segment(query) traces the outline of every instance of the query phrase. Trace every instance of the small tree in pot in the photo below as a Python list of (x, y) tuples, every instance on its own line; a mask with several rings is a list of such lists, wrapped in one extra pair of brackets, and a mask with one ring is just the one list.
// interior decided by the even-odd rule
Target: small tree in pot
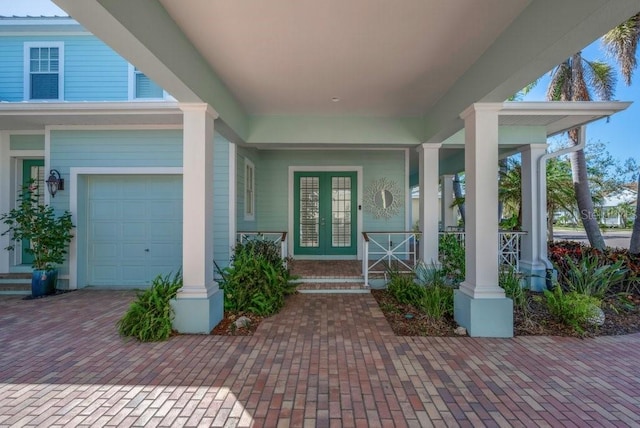
[(73, 237), (71, 233), (74, 226), (71, 220), (71, 213), (67, 210), (60, 216), (56, 216), (54, 209), (47, 205), (40, 204), (33, 183), (29, 186), (23, 186), (15, 208), (0, 216), (0, 221), (8, 227), (0, 236), (9, 235), (12, 243), (4, 249), (9, 250), (14, 250), (17, 242), (28, 240), (31, 246), (24, 250), (33, 256), (32, 296), (37, 297), (43, 295), (55, 293), (58, 272), (55, 266), (64, 263), (68, 245)]

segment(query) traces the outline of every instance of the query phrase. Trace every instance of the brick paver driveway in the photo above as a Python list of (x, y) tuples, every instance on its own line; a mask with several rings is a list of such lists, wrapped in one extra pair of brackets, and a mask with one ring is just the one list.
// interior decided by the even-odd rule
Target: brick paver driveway
[(371, 295), (298, 295), (289, 300), (283, 313), (264, 322), (254, 337), (179, 336), (165, 343), (145, 344), (121, 341), (113, 326), (134, 296), (132, 292), (84, 290), (36, 301), (23, 301), (18, 297), (0, 296), (0, 426), (24, 425), (151, 426), (367, 426), (632, 426), (640, 422), (640, 335), (581, 340), (543, 337), (522, 337), (514, 339), (429, 338), (395, 337)]

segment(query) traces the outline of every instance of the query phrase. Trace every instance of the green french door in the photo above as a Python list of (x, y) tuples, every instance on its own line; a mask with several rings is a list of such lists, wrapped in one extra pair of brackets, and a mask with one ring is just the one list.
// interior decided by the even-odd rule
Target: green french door
[[(38, 201), (40, 204), (44, 204), (45, 181), (44, 174), (44, 159), (29, 159), (22, 161), (22, 186), (29, 185), (32, 181), (37, 188), (35, 192), (38, 196)], [(22, 245), (22, 264), (33, 264), (33, 255), (29, 254), (26, 249), (30, 248), (30, 240), (23, 240)]]
[(294, 240), (294, 250), (296, 255), (357, 255), (356, 191), (357, 172), (294, 172)]

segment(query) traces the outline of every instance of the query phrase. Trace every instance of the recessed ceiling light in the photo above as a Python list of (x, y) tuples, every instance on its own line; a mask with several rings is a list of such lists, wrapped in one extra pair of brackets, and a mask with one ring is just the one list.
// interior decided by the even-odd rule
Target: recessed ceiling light
[(338, 97), (334, 97), (330, 100), (332, 100), (332, 102), (339, 102), (340, 100), (340, 98)]

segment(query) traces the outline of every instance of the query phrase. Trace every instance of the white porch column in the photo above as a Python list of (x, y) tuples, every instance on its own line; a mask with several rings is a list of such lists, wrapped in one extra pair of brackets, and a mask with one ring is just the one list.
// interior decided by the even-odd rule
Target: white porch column
[(422, 235), (420, 242), (420, 257), (426, 266), (438, 265), (438, 211), (434, 208), (438, 206), (438, 185), (439, 155), (440, 143), (434, 144), (425, 143), (418, 147), (419, 157), (419, 179), (420, 197), (419, 201), (420, 221), (420, 228)]
[(498, 114), (502, 104), (491, 103), (471, 105), (461, 116), (465, 122), (465, 133), (466, 219), (465, 223), (466, 237), (466, 273), (464, 281), (456, 292), (454, 298), (454, 316), (457, 323), (466, 328), (471, 336), (502, 337), (513, 337), (513, 313), (512, 300), (505, 298), (504, 290), (498, 286), (498, 220), (496, 214), (498, 202)]
[(457, 226), (457, 218), (455, 209), (452, 205), (454, 201), (453, 183), (454, 175), (443, 175), (441, 178), (441, 215), (442, 229), (446, 232), (449, 228)]
[(213, 186), (214, 120), (218, 115), (208, 104), (180, 104), (183, 114), (183, 288), (179, 291), (174, 307), (176, 315), (174, 326), (178, 331), (188, 333), (208, 333), (223, 317), (223, 303), (222, 292), (213, 278)]
[[(11, 193), (10, 189), (11, 177), (10, 173), (11, 165), (9, 151), (9, 135), (5, 132), (0, 132), (0, 213), (5, 213), (9, 211), (11, 207)], [(0, 273), (8, 273), (10, 264), (10, 252), (4, 249), (10, 244), (8, 235), (0, 236)], [(6, 229), (4, 224), (0, 224), (0, 233), (4, 232)]]
[(545, 286), (545, 281), (547, 264), (546, 233), (546, 222), (546, 204), (541, 196), (546, 196), (546, 174), (540, 175), (538, 170), (540, 158), (546, 153), (547, 144), (529, 144), (522, 152), (521, 180), (522, 206), (522, 227), (527, 233), (522, 240), (520, 268), (524, 274), (529, 287), (535, 291), (541, 291)]

